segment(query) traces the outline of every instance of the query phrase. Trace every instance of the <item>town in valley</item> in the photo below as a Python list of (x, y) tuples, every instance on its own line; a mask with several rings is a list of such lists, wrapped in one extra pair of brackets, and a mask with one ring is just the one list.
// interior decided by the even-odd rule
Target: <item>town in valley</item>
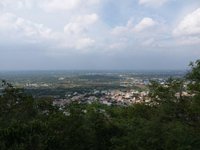
[[(88, 104), (96, 102), (110, 106), (111, 105), (117, 105), (126, 106), (137, 103), (150, 102), (148, 85), (152, 83), (150, 81), (156, 81), (161, 84), (165, 84), (166, 80), (169, 78), (183, 78), (187, 72), (185, 71), (30, 71), (12, 72), (6, 71), (0, 73), (0, 79), (5, 80), (10, 83), (14, 86), (18, 88), (22, 88), (28, 93), (35, 97), (44, 98), (53, 98), (53, 105), (58, 105), (56, 106), (62, 107), (73, 102)], [(187, 91), (183, 93), (187, 96)]]

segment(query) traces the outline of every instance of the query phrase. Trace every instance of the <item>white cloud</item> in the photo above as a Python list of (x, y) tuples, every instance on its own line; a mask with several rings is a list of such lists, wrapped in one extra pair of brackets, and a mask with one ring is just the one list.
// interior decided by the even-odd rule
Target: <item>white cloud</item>
[[(118, 26), (113, 29), (111, 33), (113, 36), (110, 38), (113, 40), (109, 46), (110, 49), (123, 49), (135, 47), (139, 48), (140, 47), (156, 47), (158, 46), (157, 42), (160, 41), (157, 39), (162, 38), (158, 35), (162, 32), (162, 24), (159, 23), (153, 19), (148, 17), (146, 17), (142, 19), (137, 23), (135, 23), (134, 24), (133, 19), (129, 19), (125, 26)], [(119, 40), (121, 39), (127, 39), (125, 40)]]
[(142, 5), (156, 7), (161, 6), (167, 2), (167, 0), (139, 0), (139, 4)]
[(16, 19), (16, 16), (14, 14), (8, 13), (3, 13), (5, 14), (0, 14), (0, 30), (11, 29), (13, 27), (13, 23)]
[(32, 0), (14, 0), (16, 1), (10, 0), (1, 0), (0, 3), (0, 8), (3, 7), (1, 8), (17, 9), (28, 8), (28, 9), (32, 8), (34, 1)]
[(91, 25), (95, 23), (95, 21), (96, 23), (98, 19), (98, 15), (96, 14), (88, 14), (90, 15), (85, 15), (79, 16), (72, 20), (64, 27), (64, 32), (68, 34), (77, 34), (88, 31), (90, 26)]
[(64, 30), (64, 36), (63, 41), (64, 39), (62, 46), (64, 47), (78, 49), (82, 49), (90, 47), (95, 43), (95, 40), (93, 39), (89, 36), (89, 32), (93, 27), (94, 24), (97, 23), (98, 19), (98, 15), (94, 13), (93, 14), (89, 14), (78, 16), (72, 19), (69, 23), (65, 25)]
[(49, 38), (52, 36), (50, 35), (52, 31), (51, 30), (51, 29), (44, 27), (45, 26), (41, 24), (37, 24), (32, 22), (28, 20), (26, 20), (22, 18), (17, 18), (14, 24), (14, 28), (20, 33), (20, 32), (24, 34), (25, 36), (30, 37), (34, 37), (39, 38), (37, 37), (45, 38)]
[(65, 27), (64, 32), (56, 32), (42, 24), (35, 23), (31, 21), (17, 16), (11, 13), (0, 13), (0, 33), (6, 35), (8, 34), (9, 38), (15, 38), (18, 42), (21, 38), (24, 41), (32, 43), (39, 42), (44, 42), (57, 43), (55, 47), (75, 49), (83, 49), (89, 47), (91, 47), (95, 42), (96, 41), (88, 36), (86, 31), (90, 29), (88, 28), (98, 20), (98, 15), (94, 14), (79, 16), (73, 20), (75, 22), (68, 23)]
[(109, 45), (109, 49), (114, 50), (122, 50), (127, 47), (126, 43), (124, 42), (118, 42), (116, 43), (112, 43)]
[(137, 33), (141, 32), (145, 32), (146, 30), (155, 26), (156, 24), (157, 26), (157, 22), (155, 21), (151, 18), (146, 17), (142, 19), (138, 24), (134, 25), (132, 19), (129, 20), (125, 26), (119, 26), (115, 27), (112, 31), (112, 34), (117, 35), (123, 35), (128, 33), (129, 34)]
[(118, 26), (114, 28), (111, 33), (114, 35), (119, 35), (126, 34), (128, 32), (129, 28), (126, 26)]
[(133, 31), (134, 27), (133, 20), (131, 19), (130, 18), (125, 26), (117, 26), (112, 30), (112, 34), (117, 35), (123, 35), (128, 33), (129, 31), (129, 33)]
[(82, 49), (87, 48), (91, 46), (93, 46), (93, 45), (95, 42), (95, 40), (88, 38), (81, 38), (80, 40), (79, 38), (75, 46), (77, 49)]
[(35, 8), (39, 8), (47, 12), (52, 12), (65, 11), (69, 11), (78, 10), (78, 11), (86, 9), (90, 9), (94, 6), (98, 4), (99, 4), (100, 0), (63, 0), (13, 0), (0, 0), (0, 9), (4, 9), (9, 10), (7, 9), (14, 10), (18, 9), (18, 10)]
[(200, 43), (200, 37), (197, 37), (193, 36), (195, 37), (190, 36), (186, 37), (184, 36), (182, 37), (181, 37), (177, 39), (176, 40), (177, 44), (180, 45), (184, 45), (188, 46), (193, 45), (199, 45)]
[(152, 38), (145, 40), (142, 44), (145, 46), (150, 46), (154, 44), (155, 43), (155, 39), (153, 38)]
[[(133, 19), (129, 19), (129, 21), (123, 26), (118, 26), (114, 28), (113, 29), (111, 33), (113, 35), (112, 39), (116, 40), (110, 46), (111, 49), (118, 48), (133, 47), (156, 47), (160, 46), (159, 42), (161, 42), (164, 37), (163, 36), (163, 32), (167, 32), (164, 30), (163, 29), (164, 25), (161, 23), (160, 22), (148, 17), (145, 17), (138, 22), (139, 23), (135, 23), (134, 24)], [(118, 39), (128, 39), (122, 41)]]
[(144, 18), (135, 26), (134, 31), (139, 32), (143, 31), (147, 29), (156, 25), (157, 23), (151, 18), (146, 18), (148, 17)]
[[(0, 0), (0, 9), (3, 9), (0, 12), (0, 33), (2, 36), (6, 36), (7, 40), (14, 39), (17, 41), (33, 43), (33, 42), (50, 43), (46, 45), (51, 45), (51, 47), (64, 49), (69, 50), (82, 50), (87, 48), (93, 46), (96, 41), (93, 32), (98, 32), (93, 25), (98, 25), (99, 18), (97, 14), (95, 13), (97, 4), (99, 4), (100, 0), (41, 0), (15, 0), (15, 2), (12, 0)], [(38, 10), (41, 15), (46, 15), (48, 14), (41, 11), (55, 13), (53, 17), (58, 16), (57, 12), (62, 12), (61, 15), (62, 17), (66, 19), (66, 25), (62, 27), (65, 30), (61, 31), (55, 26), (54, 30), (48, 27), (41, 23), (36, 23), (35, 21), (31, 21), (32, 19), (35, 20), (34, 14), (30, 13), (30, 19), (25, 19), (28, 16), (17, 12), (22, 12), (22, 10), (27, 8), (32, 9)], [(45, 23), (49, 22), (48, 18), (47, 20), (41, 20)], [(17, 14), (22, 15), (24, 17), (18, 17)], [(63, 12), (68, 13), (63, 17)], [(14, 13), (3, 13), (5, 12), (12, 12)], [(56, 27), (59, 31), (55, 31)]]
[(81, 2), (81, 0), (45, 0), (42, 4), (41, 2), (41, 6), (44, 10), (49, 11), (65, 10), (71, 10), (77, 7)]
[(176, 39), (179, 44), (187, 45), (200, 44), (200, 8), (197, 9), (191, 13), (187, 15), (181, 20), (177, 26), (173, 31), (173, 35), (174, 35)]
[(33, 42), (41, 42), (45, 40), (55, 40), (56, 36), (56, 35), (50, 28), (46, 27), (42, 24), (35, 23), (29, 20), (24, 19), (15, 15), (11, 13), (1, 13), (0, 16), (0, 33), (5, 35), (8, 36), (10, 37), (8, 38), (17, 38), (15, 39), (19, 40), (19, 38), (23, 39), (27, 41)]
[(98, 0), (83, 0), (85, 1), (79, 0), (44, 0), (43, 2), (39, 3), (40, 7), (46, 11), (48, 12), (63, 11), (67, 11), (72, 10), (77, 8), (81, 9), (80, 8), (84, 6), (84, 7), (87, 6), (91, 7), (91, 6), (96, 4), (100, 1)]
[(189, 35), (200, 35), (200, 8), (198, 8), (198, 9), (184, 17), (183, 19), (174, 30), (174, 32), (173, 30), (174, 35), (178, 36)]

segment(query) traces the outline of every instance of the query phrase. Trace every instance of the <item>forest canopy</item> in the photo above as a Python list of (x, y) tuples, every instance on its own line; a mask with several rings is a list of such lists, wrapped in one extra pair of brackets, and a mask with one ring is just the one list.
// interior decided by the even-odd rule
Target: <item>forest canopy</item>
[[(85, 104), (72, 103), (61, 109), (52, 105), (53, 100), (45, 98), (37, 98), (25, 93), (23, 89), (19, 89), (14, 87), (5, 81), (1, 81), (3, 89), (0, 95), (0, 149), (3, 150), (25, 150), (29, 149), (36, 150), (64, 149), (71, 150), (154, 150), (198, 150), (200, 147), (200, 59), (195, 62), (190, 64), (191, 69), (184, 79), (168, 79), (164, 85), (154, 81), (149, 85), (149, 96), (152, 100), (147, 103), (140, 103), (125, 107), (123, 106), (108, 106), (97, 103)], [(188, 96), (183, 95), (183, 88), (187, 88)], [(185, 87), (185, 82), (188, 85)]]

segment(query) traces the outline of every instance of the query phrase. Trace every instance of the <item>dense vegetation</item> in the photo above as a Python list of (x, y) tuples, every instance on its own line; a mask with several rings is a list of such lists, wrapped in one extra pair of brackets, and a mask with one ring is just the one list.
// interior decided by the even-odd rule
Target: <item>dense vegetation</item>
[[(35, 99), (31, 96), (26, 94), (22, 89), (17, 89), (3, 80), (2, 84), (4, 89), (0, 96), (0, 150), (23, 150), (27, 149), (40, 150), (58, 149), (75, 150), (160, 150), (200, 150), (200, 60), (195, 63), (191, 65), (191, 71), (184, 80), (176, 79), (169, 79), (165, 86), (155, 82), (152, 82), (149, 87), (151, 100), (149, 103), (141, 104), (137, 104), (128, 107), (112, 106), (107, 106), (96, 103), (88, 105), (73, 103), (62, 109), (52, 106), (52, 99)], [(185, 96), (182, 92), (186, 87), (189, 95)], [(187, 87), (183, 86), (185, 82), (189, 83)]]

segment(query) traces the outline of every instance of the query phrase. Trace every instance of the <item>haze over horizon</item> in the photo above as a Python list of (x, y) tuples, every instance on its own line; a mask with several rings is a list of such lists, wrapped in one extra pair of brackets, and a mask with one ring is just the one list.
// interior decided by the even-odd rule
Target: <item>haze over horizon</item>
[(190, 61), (194, 61), (200, 57), (200, 0), (194, 0), (187, 1), (179, 0), (87, 0), (0, 0), (0, 70), (122, 70), (181, 70), (187, 69)]

